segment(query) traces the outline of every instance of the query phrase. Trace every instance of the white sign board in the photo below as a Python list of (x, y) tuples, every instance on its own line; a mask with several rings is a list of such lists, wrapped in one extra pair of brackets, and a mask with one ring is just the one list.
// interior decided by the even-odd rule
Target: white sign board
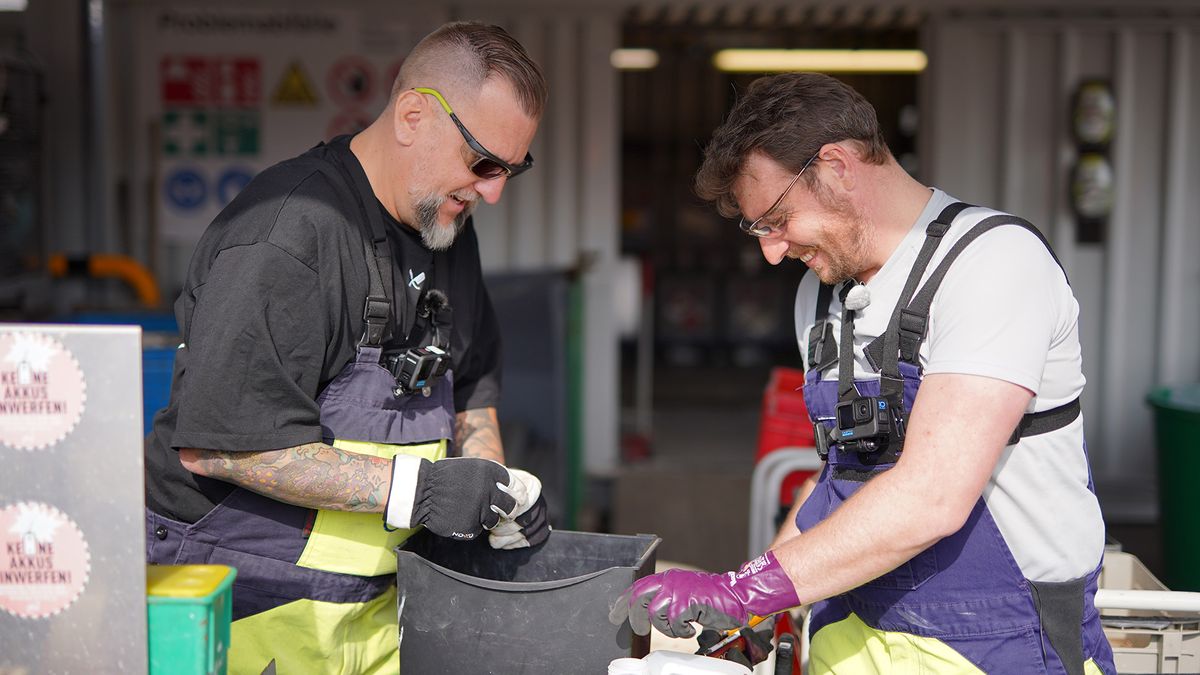
[(140, 328), (132, 327), (0, 325), (0, 673), (146, 673), (147, 664), (141, 362)]

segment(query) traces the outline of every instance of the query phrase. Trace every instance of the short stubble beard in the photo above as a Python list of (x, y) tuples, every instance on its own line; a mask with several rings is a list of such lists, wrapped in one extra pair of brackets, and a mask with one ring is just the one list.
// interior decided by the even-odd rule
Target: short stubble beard
[(820, 248), (826, 253), (827, 265), (824, 270), (813, 270), (824, 284), (837, 284), (855, 277), (866, 269), (869, 255), (873, 244), (874, 232), (861, 211), (849, 202), (833, 199), (831, 195), (818, 192), (817, 197), (825, 208), (839, 215), (841, 220), (841, 231), (836, 234), (825, 233), (824, 240), (830, 243)]

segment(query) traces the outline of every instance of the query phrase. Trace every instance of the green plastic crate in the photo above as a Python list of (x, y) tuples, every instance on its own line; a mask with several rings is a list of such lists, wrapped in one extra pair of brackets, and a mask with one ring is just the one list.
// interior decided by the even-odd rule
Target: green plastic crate
[(232, 584), (236, 574), (236, 569), (221, 565), (147, 565), (148, 646), (150, 675), (226, 675), (230, 637)]

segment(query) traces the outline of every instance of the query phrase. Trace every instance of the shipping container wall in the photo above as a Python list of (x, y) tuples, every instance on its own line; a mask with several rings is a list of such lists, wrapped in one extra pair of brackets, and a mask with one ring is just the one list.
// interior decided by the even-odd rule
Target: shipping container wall
[[(1108, 517), (1147, 520), (1156, 517), (1153, 415), (1144, 398), (1152, 385), (1200, 381), (1200, 299), (1200, 145), (1196, 130), (1200, 123), (1200, 19), (1003, 18), (960, 16), (930, 18), (923, 39), (931, 61), (922, 84), (924, 179), (969, 202), (997, 207), (1029, 219), (1049, 237), (1067, 272), (1080, 305), (1080, 329), (1087, 386), (1083, 400), (1087, 439), (1094, 477)], [(1013, 261), (1013, 274), (1020, 274), (1019, 261)]]

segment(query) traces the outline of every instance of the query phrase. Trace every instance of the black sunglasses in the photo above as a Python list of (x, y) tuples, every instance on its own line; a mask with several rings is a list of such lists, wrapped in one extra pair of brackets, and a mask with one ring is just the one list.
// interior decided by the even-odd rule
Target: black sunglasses
[(436, 98), (455, 124), (469, 146), (479, 157), (469, 165), (470, 170), (479, 177), (485, 179), (494, 179), (504, 176), (511, 178), (516, 176), (532, 167), (533, 161), (532, 155), (527, 152), (524, 161), (517, 165), (509, 164), (482, 146), (472, 135), (461, 122), (442, 95), (435, 89), (423, 87), (415, 87), (413, 91), (431, 95)]

